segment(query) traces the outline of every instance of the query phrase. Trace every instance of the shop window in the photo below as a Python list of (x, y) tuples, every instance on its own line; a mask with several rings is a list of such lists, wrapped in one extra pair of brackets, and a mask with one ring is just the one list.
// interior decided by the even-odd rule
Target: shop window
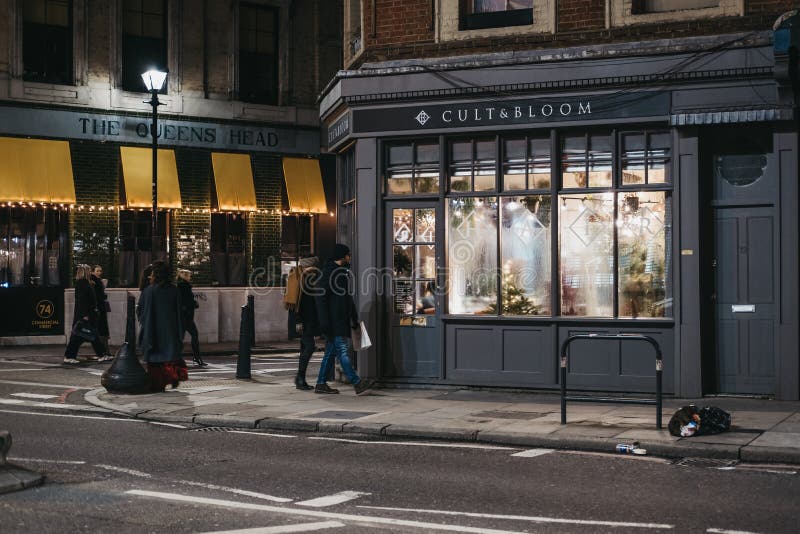
[[(122, 89), (127, 91), (140, 92), (145, 92), (146, 88), (141, 78), (141, 74), (153, 68), (163, 71), (167, 71), (167, 0), (123, 0), (122, 27)], [(166, 94), (166, 85), (161, 92)]]
[(434, 290), (436, 273), (435, 242), (436, 217), (434, 208), (392, 209), (393, 232), (392, 247), (393, 288), (395, 312), (400, 315), (431, 314), (435, 312)]
[(213, 285), (230, 286), (242, 286), (247, 284), (245, 247), (247, 234), (246, 216), (242, 214), (226, 214), (216, 213), (211, 216), (211, 246), (212, 280)]
[(0, 208), (0, 287), (49, 287), (60, 286), (65, 280), (62, 275), (66, 259), (62, 251), (68, 228), (67, 212), (54, 209), (23, 207), (4, 207)]
[(337, 240), (351, 248), (355, 252), (356, 218), (355, 207), (356, 189), (355, 150), (350, 149), (338, 158), (338, 175), (337, 180), (339, 185), (337, 189), (338, 201), (336, 222), (338, 226), (337, 231)]
[(386, 146), (386, 194), (391, 195), (430, 194), (439, 194), (439, 146), (437, 142), (423, 141), (400, 144), (390, 144)]
[(711, 8), (715, 8), (719, 6), (719, 0), (632, 0), (631, 5), (631, 14), (656, 13), (692, 9)]
[(504, 139), (503, 144), (503, 191), (532, 190), (549, 190), (551, 181), (550, 136), (545, 137), (519, 138)]
[(278, 10), (273, 8), (243, 4), (239, 8), (239, 99), (246, 102), (262, 104), (278, 104)]
[(73, 80), (72, 37), (73, 28), (72, 19), (72, 0), (26, 0), (23, 5), (22, 17), (23, 21), (23, 78), (28, 81), (57, 84), (71, 84)]
[(294, 259), (302, 257), (313, 252), (312, 240), (313, 238), (313, 217), (309, 215), (290, 215), (282, 217), (281, 242), (282, 257), (289, 259)]
[(623, 185), (662, 184), (670, 181), (669, 167), (670, 156), (671, 136), (669, 132), (642, 132), (622, 133), (621, 138), (621, 169)]
[(580, 133), (578, 134), (568, 134), (562, 138), (562, 164), (561, 175), (563, 188), (597, 188), (608, 187), (612, 185), (612, 137), (610, 133), (598, 133), (588, 134)]
[(167, 240), (169, 225), (169, 211), (158, 211), (157, 234), (152, 240), (152, 212), (148, 210), (119, 210), (119, 232), (120, 242), (119, 265), (119, 287), (139, 287), (140, 277), (145, 267), (157, 260), (167, 261)]
[(496, 191), (496, 148), (497, 144), (494, 138), (487, 139), (461, 140), (451, 142), (449, 146), (449, 175), (448, 188), (451, 193), (492, 191)]
[(460, 21), (460, 30), (469, 30), (526, 25), (531, 25), (533, 21), (533, 0), (460, 0), (460, 7), (461, 14)]

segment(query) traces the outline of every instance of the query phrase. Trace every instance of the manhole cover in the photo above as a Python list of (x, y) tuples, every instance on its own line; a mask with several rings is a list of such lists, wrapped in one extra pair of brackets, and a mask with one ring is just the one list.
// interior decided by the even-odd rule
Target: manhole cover
[(373, 415), (377, 412), (342, 411), (326, 411), (313, 414), (311, 414), (305, 417), (316, 417), (328, 419), (356, 419), (368, 416)]
[(732, 460), (708, 458), (688, 457), (674, 462), (675, 465), (687, 467), (704, 468), (719, 468), (735, 466), (738, 462), (738, 460)]

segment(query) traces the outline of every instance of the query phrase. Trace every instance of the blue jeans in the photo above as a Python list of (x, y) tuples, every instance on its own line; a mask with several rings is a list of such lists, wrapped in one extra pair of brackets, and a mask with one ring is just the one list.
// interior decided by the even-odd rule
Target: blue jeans
[(349, 355), (349, 338), (341, 336), (334, 336), (332, 340), (326, 338), (325, 352), (320, 366), (320, 370), (318, 375), (317, 384), (324, 384), (329, 371), (336, 358), (338, 358), (343, 371), (348, 378), (351, 384), (355, 385), (360, 382), (360, 378), (353, 368)]

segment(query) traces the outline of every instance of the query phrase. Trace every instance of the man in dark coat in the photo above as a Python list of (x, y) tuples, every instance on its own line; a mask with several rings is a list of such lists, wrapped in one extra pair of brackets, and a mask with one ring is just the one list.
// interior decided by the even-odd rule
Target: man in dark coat
[(97, 309), (97, 328), (99, 341), (103, 347), (103, 355), (99, 361), (111, 361), (114, 357), (110, 354), (109, 343), (109, 337), (108, 312), (109, 308), (108, 297), (105, 291), (105, 285), (102, 277), (103, 273), (103, 268), (99, 265), (93, 265), (91, 280), (96, 297)]
[(327, 394), (340, 392), (328, 386), (325, 379), (335, 359), (339, 359), (342, 369), (354, 387), (356, 394), (361, 395), (367, 392), (373, 385), (372, 380), (362, 380), (354, 370), (349, 358), (349, 340), (351, 336), (351, 329), (358, 327), (358, 317), (350, 286), (350, 249), (345, 245), (337, 243), (334, 247), (333, 257), (327, 261), (323, 269), (317, 292), (317, 310), (321, 332), (326, 340), (325, 352), (321, 365), (314, 393)]

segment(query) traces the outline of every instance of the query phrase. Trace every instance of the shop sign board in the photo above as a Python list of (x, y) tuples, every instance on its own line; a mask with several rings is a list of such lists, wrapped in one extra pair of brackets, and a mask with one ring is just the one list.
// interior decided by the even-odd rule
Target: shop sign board
[(60, 335), (64, 334), (64, 289), (57, 287), (21, 287), (17, 288), (0, 288), (0, 336)]

